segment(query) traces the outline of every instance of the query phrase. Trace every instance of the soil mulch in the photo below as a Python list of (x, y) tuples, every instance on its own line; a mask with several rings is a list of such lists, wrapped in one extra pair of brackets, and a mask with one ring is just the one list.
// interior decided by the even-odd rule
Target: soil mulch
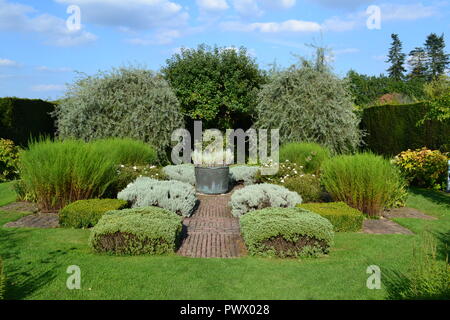
[(403, 207), (401, 208), (397, 208), (388, 210), (383, 212), (383, 216), (386, 218), (390, 219), (395, 218), (412, 218), (430, 220), (435, 220), (438, 218), (431, 216), (427, 215), (420, 211), (416, 209), (407, 207)]
[(380, 219), (365, 219), (363, 223), (363, 232), (370, 234), (414, 234), (413, 232), (406, 228), (390, 220), (381, 217)]
[(241, 187), (239, 185), (229, 193), (221, 195), (211, 195), (197, 194), (200, 204), (192, 216), (183, 220), (183, 227), (184, 231), (182, 243), (177, 253), (183, 256), (200, 258), (230, 258), (242, 256), (246, 254), (246, 248), (240, 234), (239, 219), (232, 216), (231, 211), (228, 205), (232, 192)]
[(19, 201), (21, 202), (14, 202), (7, 205), (3, 206), (0, 207), (0, 211), (13, 212), (28, 212), (37, 213), (38, 211), (37, 205), (35, 203), (23, 201)]
[(56, 213), (39, 213), (35, 214), (31, 214), (23, 217), (16, 221), (5, 224), (4, 227), (11, 227), (34, 228), (55, 228), (59, 227), (59, 215)]

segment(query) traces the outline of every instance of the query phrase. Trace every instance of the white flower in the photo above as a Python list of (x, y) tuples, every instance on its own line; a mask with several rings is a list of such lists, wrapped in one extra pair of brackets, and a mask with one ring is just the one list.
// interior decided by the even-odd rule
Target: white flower
[(119, 166), (122, 168), (126, 167), (122, 164)]
[(137, 170), (137, 167), (135, 166), (132, 167), (134, 168), (132, 169)]

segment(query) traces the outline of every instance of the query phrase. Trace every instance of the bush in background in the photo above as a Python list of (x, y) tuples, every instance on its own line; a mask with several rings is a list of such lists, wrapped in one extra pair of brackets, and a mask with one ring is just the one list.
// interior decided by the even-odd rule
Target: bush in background
[(90, 246), (95, 252), (122, 255), (157, 254), (162, 254), (173, 253), (176, 247), (176, 244), (182, 229), (182, 219), (177, 214), (161, 208), (153, 207), (146, 207), (144, 208), (126, 209), (118, 211), (110, 211), (102, 217), (94, 228), (92, 228), (89, 240)]
[(365, 148), (377, 154), (389, 156), (394, 156), (407, 149), (417, 149), (425, 146), (432, 149), (438, 149), (444, 152), (450, 151), (450, 144), (447, 133), (450, 132), (450, 119), (440, 121), (434, 120), (427, 120), (421, 125), (417, 124), (423, 119), (430, 109), (427, 103), (417, 103), (408, 105), (389, 105), (372, 107), (363, 110), (361, 124), (361, 129), (367, 132), (364, 138)]
[(355, 208), (371, 216), (379, 216), (384, 208), (391, 202), (393, 197), (397, 195), (398, 189), (402, 187), (404, 183), (399, 170), (382, 157), (367, 153), (352, 155), (346, 155), (338, 156), (324, 162), (322, 168), (321, 182), (335, 201), (342, 201)]
[(440, 189), (445, 189), (447, 183), (448, 157), (444, 154), (443, 154), (438, 150), (430, 150), (426, 148), (413, 150), (408, 150), (400, 153), (393, 159), (393, 163), (398, 167), (399, 167), (406, 179), (411, 185), (425, 188)]
[[(256, 112), (257, 120), (254, 127), (263, 129), (280, 128), (280, 143), (303, 141), (316, 142), (329, 148), (332, 152), (339, 153), (354, 151), (360, 145), (361, 135), (358, 126), (360, 121), (353, 111), (353, 102), (346, 82), (340, 79), (334, 74), (322, 63), (313, 63), (303, 60), (300, 65), (294, 65), (286, 70), (276, 73), (268, 84), (263, 87), (259, 94)], [(319, 52), (317, 58), (323, 57)]]
[(41, 100), (22, 99), (13, 97), (8, 97), (4, 98), (0, 98), (0, 137), (12, 140), (16, 144), (23, 147), (27, 146), (29, 141), (38, 138), (42, 136), (53, 137), (55, 130), (55, 125), (50, 113), (54, 111), (56, 104), (54, 103)]
[(157, 154), (154, 148), (145, 143), (144, 142), (128, 138), (109, 138), (107, 139), (102, 139), (94, 141), (95, 148), (109, 157), (114, 160), (115, 164), (120, 165), (145, 165), (149, 164), (154, 165), (157, 161)]
[(330, 247), (333, 243), (334, 234), (333, 227), (329, 221), (319, 215), (300, 208), (268, 208), (260, 210), (253, 211), (245, 215), (240, 218), (240, 223), (242, 235), (250, 254), (282, 257), (294, 257), (315, 256), (328, 253)]
[(161, 181), (145, 177), (139, 177), (118, 194), (118, 199), (125, 200), (131, 202), (133, 208), (140, 207), (155, 206), (167, 209), (180, 215), (187, 217), (191, 215), (197, 202), (196, 193), (194, 187), (190, 184), (172, 180), (168, 181)]
[(183, 117), (178, 100), (167, 82), (159, 75), (149, 70), (132, 67), (124, 67), (81, 78), (69, 87), (65, 97), (58, 106), (54, 114), (57, 119), (58, 136), (62, 138), (79, 138), (87, 141), (101, 138), (118, 137), (126, 137), (144, 141), (156, 148), (160, 157), (164, 157), (166, 149), (171, 144), (171, 135), (174, 130), (183, 126)]
[(97, 151), (94, 145), (78, 140), (68, 140), (55, 142), (48, 140), (31, 143), (28, 149), (22, 152), (19, 166), (22, 180), (26, 187), (36, 198), (39, 209), (43, 211), (55, 211), (74, 201), (101, 197), (116, 177), (114, 160)]
[(0, 183), (16, 179), (19, 175), (18, 168), (19, 152), (19, 148), (14, 145), (13, 141), (5, 139), (0, 138)]
[(72, 228), (89, 228), (95, 226), (103, 215), (108, 211), (115, 210), (119, 210), (127, 207), (127, 201), (115, 199), (90, 199), (88, 200), (79, 200), (68, 205), (61, 210), (59, 214), (59, 222), (61, 226)]
[(315, 175), (311, 174), (306, 174), (294, 177), (286, 178), (284, 184), (281, 184), (286, 188), (299, 194), (302, 198), (303, 202), (321, 202), (323, 194), (321, 185), (319, 177)]
[(268, 207), (284, 207), (282, 208), (293, 207), (302, 202), (301, 196), (281, 186), (270, 184), (259, 184), (247, 186), (234, 192), (231, 197), (230, 205), (233, 216), (238, 217), (246, 214), (251, 211), (261, 209)]
[(333, 226), (335, 232), (356, 232), (361, 230), (364, 218), (363, 214), (359, 211), (353, 208), (349, 207), (346, 203), (342, 202), (333, 202), (331, 203), (311, 203), (298, 205), (298, 207), (305, 209), (312, 212), (316, 213), (329, 220)]
[(330, 151), (326, 148), (316, 143), (307, 143), (293, 142), (282, 145), (279, 151), (280, 162), (285, 162), (287, 159), (291, 162), (299, 164), (303, 166), (303, 171), (306, 173), (311, 173), (318, 174), (320, 169), (321, 163), (330, 157)]

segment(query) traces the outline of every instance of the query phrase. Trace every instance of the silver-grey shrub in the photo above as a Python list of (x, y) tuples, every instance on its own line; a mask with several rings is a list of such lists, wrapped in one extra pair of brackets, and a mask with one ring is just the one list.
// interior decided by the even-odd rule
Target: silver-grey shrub
[(245, 185), (250, 185), (256, 183), (256, 177), (260, 169), (259, 167), (255, 166), (237, 165), (239, 166), (234, 166), (230, 167), (230, 175), (233, 182), (244, 182)]
[(304, 59), (299, 65), (294, 65), (285, 70), (275, 73), (269, 83), (263, 87), (258, 96), (257, 115), (256, 127), (263, 129), (280, 129), (280, 142), (284, 144), (290, 142), (315, 142), (327, 147), (335, 153), (350, 152), (356, 150), (361, 141), (361, 134), (359, 128), (359, 120), (353, 110), (352, 98), (346, 82), (340, 79), (324, 65), (319, 66)]
[(131, 138), (147, 142), (159, 151), (165, 150), (171, 143), (171, 135), (174, 130), (183, 126), (183, 118), (178, 100), (169, 85), (161, 76), (150, 70), (133, 67), (124, 67), (88, 76), (82, 76), (69, 86), (64, 97), (57, 106), (55, 112), (58, 136), (62, 138), (79, 138), (87, 141), (102, 138), (114, 137)]
[(295, 192), (293, 192), (281, 186), (270, 184), (257, 184), (253, 185), (247, 186), (239, 190), (235, 191), (231, 197), (230, 205), (233, 216), (238, 217), (254, 210), (262, 209), (268, 207), (281, 207), (283, 208), (294, 207), (298, 204), (301, 204), (302, 200), (301, 196)]
[(125, 189), (118, 193), (117, 198), (131, 202), (132, 208), (155, 206), (169, 210), (183, 216), (187, 217), (191, 215), (195, 206), (197, 201), (195, 189), (192, 185), (174, 180), (166, 181), (157, 180), (146, 177), (140, 177), (128, 185)]
[(195, 185), (195, 172), (194, 165), (190, 164), (181, 164), (179, 165), (170, 165), (163, 168), (163, 171), (167, 178), (171, 180), (175, 180), (191, 184), (191, 185)]

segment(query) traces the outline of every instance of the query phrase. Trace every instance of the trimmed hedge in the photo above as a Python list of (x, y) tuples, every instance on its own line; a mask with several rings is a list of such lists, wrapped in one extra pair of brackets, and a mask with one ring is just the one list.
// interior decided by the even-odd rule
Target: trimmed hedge
[(12, 140), (16, 145), (27, 146), (30, 139), (36, 139), (43, 136), (53, 137), (56, 129), (54, 121), (50, 114), (55, 110), (55, 105), (57, 104), (41, 100), (22, 99), (13, 97), (8, 97), (4, 98), (0, 98), (0, 137)]
[(0, 300), (2, 300), (5, 298), (5, 294), (6, 288), (5, 290), (6, 284), (6, 277), (4, 276), (3, 269), (3, 263), (1, 257), (0, 260)]
[(312, 212), (316, 213), (329, 220), (333, 226), (335, 232), (355, 232), (359, 231), (362, 227), (363, 222), (364, 218), (363, 214), (359, 211), (353, 208), (349, 207), (346, 203), (342, 202), (332, 202), (330, 203), (311, 203), (298, 205), (298, 207), (305, 209)]
[(88, 200), (79, 200), (68, 205), (61, 210), (59, 216), (59, 222), (61, 226), (75, 228), (87, 228), (95, 226), (103, 215), (108, 211), (113, 210), (119, 210), (127, 207), (127, 201), (115, 199), (90, 199)]
[(283, 257), (292, 257), (315, 256), (328, 253), (333, 243), (334, 234), (332, 224), (326, 219), (315, 213), (299, 208), (267, 208), (248, 213), (240, 218), (240, 223), (242, 235), (250, 254)]
[(176, 214), (167, 210), (156, 207), (142, 207), (144, 208), (127, 209), (116, 211), (110, 211), (101, 218), (96, 226), (92, 228), (89, 240), (90, 246), (95, 252), (122, 255), (159, 254), (173, 253), (182, 230), (182, 218)]
[(281, 208), (293, 207), (303, 202), (301, 196), (296, 193), (289, 190), (284, 187), (278, 185), (268, 184), (259, 184), (247, 186), (239, 190), (235, 191), (231, 197), (230, 205), (233, 216), (238, 217), (246, 214), (250, 211), (262, 209), (268, 207), (283, 207)]
[(416, 149), (424, 147), (432, 149), (438, 149), (444, 152), (450, 151), (449, 133), (450, 131), (450, 120), (440, 121), (425, 121), (424, 125), (416, 127), (417, 122), (423, 118), (429, 108), (423, 103), (417, 103), (406, 105), (391, 105), (377, 106), (364, 109), (360, 128), (368, 132), (364, 139), (365, 143), (367, 144), (366, 148), (376, 153), (391, 156), (395, 155), (407, 149)]
[(140, 207), (155, 206), (167, 209), (180, 215), (187, 217), (191, 215), (197, 202), (195, 187), (187, 183), (172, 180), (168, 181), (161, 181), (145, 177), (140, 177), (130, 184), (118, 194), (117, 198), (131, 202), (133, 208)]

